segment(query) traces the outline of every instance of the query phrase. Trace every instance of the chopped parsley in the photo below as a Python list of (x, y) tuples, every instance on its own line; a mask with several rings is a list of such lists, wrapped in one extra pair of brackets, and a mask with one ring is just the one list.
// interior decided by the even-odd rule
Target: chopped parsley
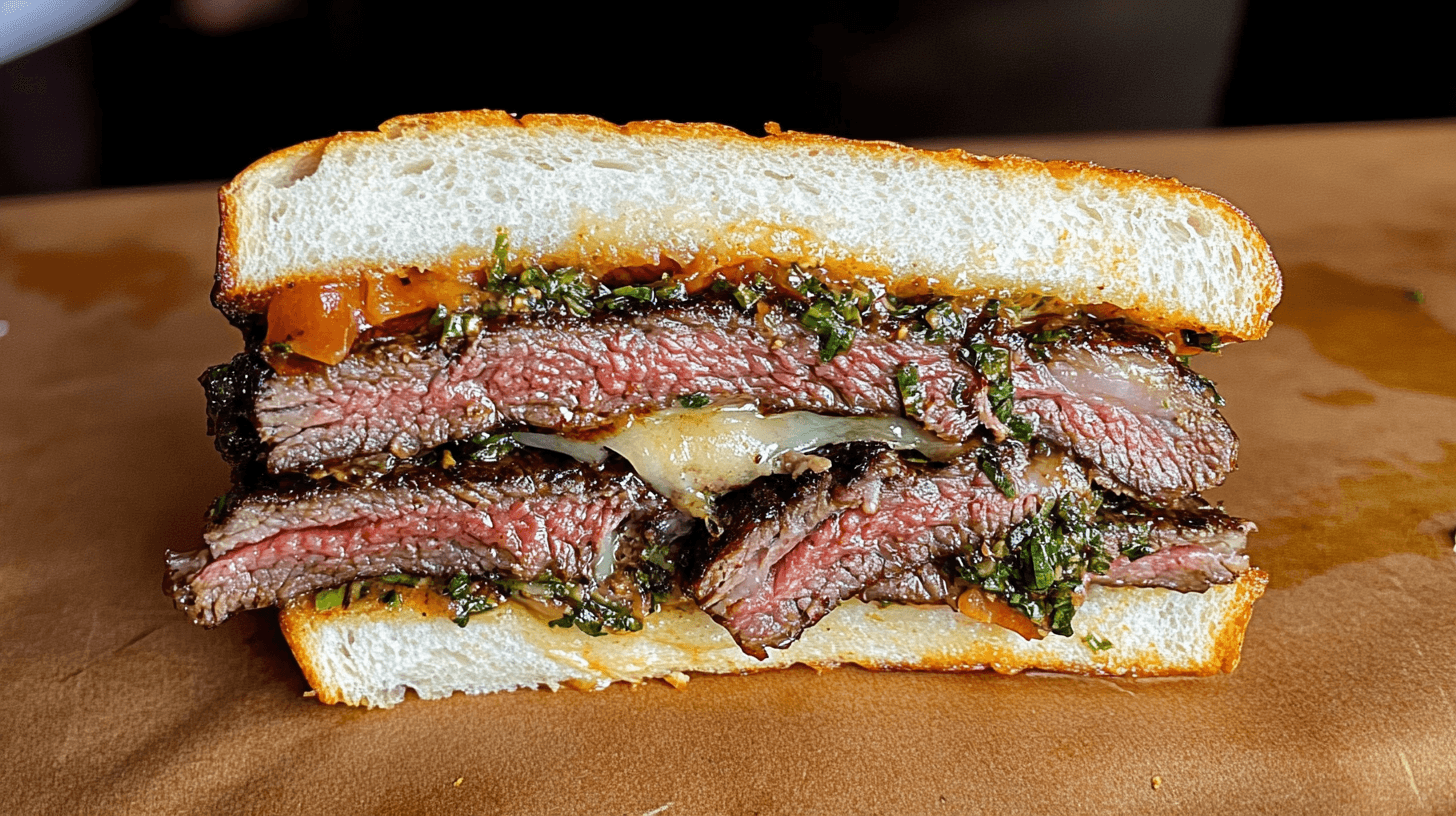
[(619, 310), (624, 309), (636, 303), (656, 304), (659, 292), (651, 286), (643, 285), (627, 285), (613, 289), (605, 296), (597, 300), (595, 305), (599, 308), (610, 310)]
[(1186, 329), (1181, 331), (1181, 337), (1184, 345), (1201, 349), (1202, 351), (1214, 352), (1221, 348), (1222, 342), (1218, 335), (1210, 333), (1204, 333)]
[(983, 445), (977, 450), (976, 457), (978, 467), (1001, 493), (1008, 498), (1015, 498), (1017, 493), (1013, 482), (1005, 473), (998, 459), (998, 448), (988, 445)]
[(403, 600), (398, 591), (392, 589), (387, 591), (380, 597), (380, 601), (393, 610), (397, 610), (402, 606)]
[(944, 343), (950, 341), (958, 341), (965, 335), (968, 325), (967, 317), (948, 300), (944, 300), (931, 305), (921, 317), (926, 326), (925, 337), (929, 343)]
[(1009, 349), (983, 342), (975, 342), (962, 347), (960, 353), (962, 360), (977, 370), (986, 382), (988, 389), (987, 394), (992, 412), (1007, 428), (1011, 437), (1023, 442), (1029, 442), (1035, 432), (1028, 420), (1014, 413), (1014, 387), (1011, 369), (1011, 355)]
[(1111, 641), (1098, 636), (1090, 634), (1082, 638), (1092, 652), (1099, 652), (1111, 649), (1113, 645)]
[(491, 462), (500, 460), (521, 447), (511, 433), (498, 433), (489, 435), (479, 434), (472, 437), (462, 446), (468, 448), (465, 457), (475, 461)]
[(643, 623), (632, 614), (630, 609), (609, 601), (593, 592), (584, 590), (581, 586), (548, 575), (529, 582), (500, 578), (495, 582), (508, 592), (553, 601), (567, 608), (562, 617), (549, 622), (550, 626), (558, 628), (574, 627), (590, 636), (601, 636), (610, 632), (639, 631)]
[(846, 321), (841, 310), (828, 298), (814, 301), (799, 318), (802, 325), (820, 336), (820, 362), (828, 363), (852, 346), (857, 330)]
[(411, 587), (417, 586), (421, 580), (418, 577), (402, 573), (396, 573), (382, 576), (380, 580), (386, 583)]
[(1098, 567), (1106, 569), (1101, 535), (1089, 519), (1097, 504), (1065, 496), (1045, 503), (1040, 511), (1013, 527), (1003, 539), (989, 544), (982, 550), (979, 543), (956, 559), (955, 566), (961, 577), (986, 591), (999, 594), (1011, 606), (1054, 633), (1069, 636), (1084, 575)]
[(213, 504), (209, 509), (207, 515), (207, 521), (215, 523), (225, 517), (232, 504), (233, 500), (231, 493), (224, 493), (216, 498)]
[(895, 380), (902, 402), (905, 415), (912, 418), (918, 418), (922, 416), (925, 404), (925, 396), (924, 389), (920, 381), (918, 366), (912, 362), (897, 368), (895, 375)]
[(526, 294), (535, 295), (542, 301), (563, 305), (573, 314), (582, 317), (591, 315), (595, 304), (594, 296), (599, 287), (586, 281), (582, 271), (572, 267), (567, 267), (548, 272), (539, 267), (529, 267), (519, 275), (519, 286), (526, 288)]
[(711, 399), (708, 395), (701, 392), (692, 392), (694, 393), (684, 394), (679, 396), (678, 401), (681, 406), (685, 408), (695, 409), (704, 407), (711, 403)]
[(446, 586), (444, 594), (452, 601), (451, 606), (456, 615), (452, 622), (462, 628), (466, 627), (472, 615), (491, 610), (499, 605), (499, 599), (489, 595), (483, 595), (478, 592), (479, 584), (472, 581), (468, 575), (462, 571), (453, 576)]
[(324, 590), (315, 594), (314, 602), (316, 611), (325, 611), (343, 606), (347, 587), (341, 586)]
[(500, 291), (505, 284), (508, 268), (509, 248), (508, 235), (503, 229), (497, 232), (493, 250), (493, 265), (487, 270), (486, 279), (486, 289), (493, 291)]
[(456, 312), (448, 315), (443, 321), (443, 327), (441, 331), (441, 341), (448, 341), (467, 337), (477, 333), (480, 323), (479, 316), (471, 312)]

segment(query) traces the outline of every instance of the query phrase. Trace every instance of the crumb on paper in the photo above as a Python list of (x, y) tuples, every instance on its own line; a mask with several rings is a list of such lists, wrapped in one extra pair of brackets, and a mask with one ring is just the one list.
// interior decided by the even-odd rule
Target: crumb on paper
[(1160, 775), (1154, 775), (1151, 779), (1151, 786), (1153, 790), (1158, 790), (1162, 787), (1163, 781)]
[(453, 783), (453, 787), (460, 787), (464, 780), (463, 776), (457, 778)]
[(658, 816), (673, 806), (675, 802), (668, 802), (652, 810), (643, 813), (642, 816)]
[(663, 677), (664, 681), (675, 688), (680, 689), (687, 685), (691, 678), (687, 673), (680, 671), (675, 671), (669, 673)]
[(317, 696), (317, 691), (313, 689), (309, 689), (302, 693), (303, 698), (313, 698)]

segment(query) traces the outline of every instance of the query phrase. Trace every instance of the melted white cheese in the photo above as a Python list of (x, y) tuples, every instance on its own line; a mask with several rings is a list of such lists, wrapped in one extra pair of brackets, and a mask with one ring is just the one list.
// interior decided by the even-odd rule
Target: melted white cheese
[(828, 444), (855, 441), (878, 441), (900, 449), (915, 449), (931, 459), (946, 460), (965, 452), (969, 447), (943, 441), (903, 417), (866, 418), (825, 416), (807, 412), (792, 412), (763, 416), (750, 406), (691, 409), (671, 409), (635, 418), (611, 435), (592, 442), (575, 441), (548, 434), (519, 433), (514, 436), (523, 444), (554, 450), (586, 462), (601, 462), (611, 450), (628, 460), (641, 478), (685, 512), (698, 517), (708, 516), (712, 497), (783, 469), (782, 457), (790, 451), (801, 453)]

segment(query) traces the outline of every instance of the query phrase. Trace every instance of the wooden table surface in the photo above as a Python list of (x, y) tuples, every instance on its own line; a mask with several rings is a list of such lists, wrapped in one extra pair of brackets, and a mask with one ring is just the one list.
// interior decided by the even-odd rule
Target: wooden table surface
[(790, 671), (755, 677), (699, 677), (680, 691), (658, 682), (597, 692), (534, 692), (405, 704), (386, 712), (322, 706), (312, 701), (270, 614), (244, 615), (211, 632), (190, 625), (160, 593), (162, 549), (193, 547), (208, 503), (227, 486), (227, 472), (206, 435), (199, 373), (238, 350), (241, 339), (208, 304), (217, 218), (213, 186), (114, 191), (0, 201), (0, 723), (0, 813), (803, 813), (1129, 812), (1448, 813), (1456, 808), (1456, 282), (1456, 122), (955, 142), (978, 152), (1084, 159), (1176, 177), (1222, 194), (1250, 214), (1270, 238), (1287, 278), (1271, 336), (1198, 362), (1227, 398), (1226, 415), (1243, 439), (1241, 469), (1212, 497), (1261, 525), (1249, 552), (1273, 578), (1252, 619), (1240, 668), (1230, 677), (1148, 680)]

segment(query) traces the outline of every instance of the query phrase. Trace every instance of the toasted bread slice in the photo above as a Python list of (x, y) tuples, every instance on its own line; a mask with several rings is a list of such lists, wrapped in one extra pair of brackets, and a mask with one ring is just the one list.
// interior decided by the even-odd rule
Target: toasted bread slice
[(1244, 340), (1262, 337), (1281, 291), (1278, 268), (1266, 242), (1246, 217), (1222, 199), (1178, 182), (1084, 164), (918, 150), (898, 145), (777, 131), (756, 138), (720, 125), (643, 122), (619, 126), (586, 116), (511, 116), (498, 111), (479, 111), (393, 118), (376, 133), (346, 133), (285, 149), (254, 163), (221, 191), (222, 224), (215, 303), (234, 316), (264, 310), (272, 292), (294, 280), (345, 280), (373, 271), (411, 268), (460, 270), (487, 266), (498, 230), (508, 232), (514, 261), (595, 270), (674, 263), (691, 274), (758, 260), (823, 267), (838, 275), (873, 276), (894, 287), (943, 295), (1050, 296), (1072, 305), (1107, 304), (1158, 330), (1191, 329)]
[(524, 688), (569, 686), (598, 690), (615, 682), (665, 678), (676, 685), (687, 681), (687, 672), (744, 673), (803, 664), (821, 669), (851, 663), (874, 669), (957, 671), (989, 669), (1005, 673), (1042, 669), (1081, 674), (1138, 676), (1207, 675), (1234, 670), (1254, 601), (1263, 593), (1268, 576), (1252, 569), (1235, 583), (1213, 587), (1202, 593), (1182, 593), (1164, 589), (1091, 587), (1075, 621), (1076, 635), (1031, 641), (998, 626), (976, 622), (947, 607), (866, 604), (854, 600), (841, 605), (794, 644), (761, 662), (742, 653), (725, 630), (691, 605), (666, 608), (647, 617), (641, 632), (591, 637), (576, 630), (551, 627), (543, 617), (514, 602), (476, 616), (462, 629), (436, 599), (422, 591), (403, 593), (403, 602), (392, 608), (373, 601), (318, 612), (311, 596), (294, 600), (281, 611), (281, 627), (307, 679), (322, 702), (389, 708), (404, 699), (407, 688), (426, 699), (445, 697), (459, 691), (476, 694)]

